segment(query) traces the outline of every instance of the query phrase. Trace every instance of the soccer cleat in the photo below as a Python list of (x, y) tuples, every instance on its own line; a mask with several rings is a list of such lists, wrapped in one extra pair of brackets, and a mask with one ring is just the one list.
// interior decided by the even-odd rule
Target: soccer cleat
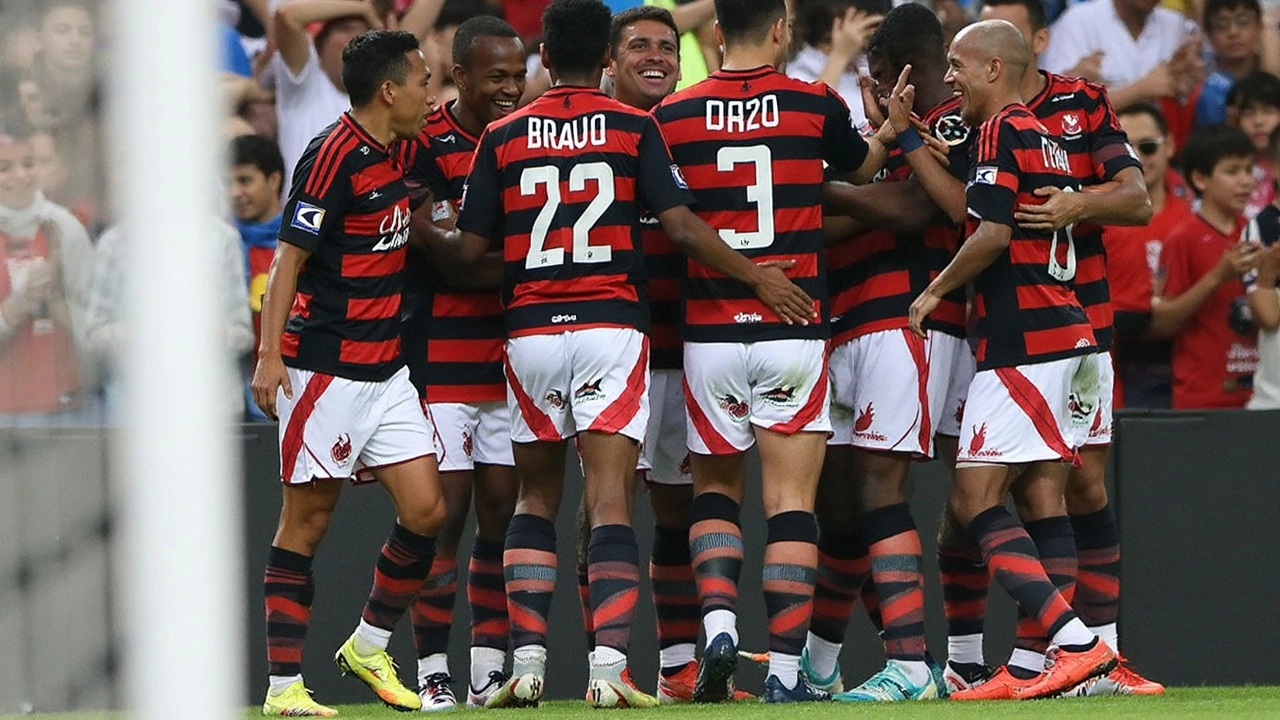
[(1014, 697), (1021, 700), (1051, 697), (1059, 695), (1091, 678), (1107, 674), (1117, 665), (1117, 655), (1103, 642), (1095, 638), (1094, 644), (1086, 649), (1074, 652), (1059, 647), (1049, 650), (1046, 663), (1047, 670), (1034, 684), (1014, 689)]
[(948, 660), (942, 672), (943, 684), (948, 695), (976, 688), (991, 679), (997, 671), (984, 664), (974, 663), (954, 663)]
[(831, 694), (815, 687), (807, 680), (803, 674), (798, 674), (795, 688), (787, 689), (776, 675), (769, 675), (766, 679), (761, 701), (767, 703), (821, 702), (832, 700)]
[(391, 657), (382, 649), (369, 656), (361, 656), (356, 652), (354, 642), (356, 636), (352, 635), (336, 652), (334, 658), (335, 662), (344, 675), (350, 673), (370, 687), (384, 704), (394, 709), (402, 711), (416, 711), (421, 709), (422, 704), (418, 695), (403, 685), (397, 674), (395, 665)]
[(300, 680), (287, 685), (280, 693), (273, 695), (269, 691), (262, 707), (262, 715), (267, 716), (290, 717), (335, 717), (339, 714), (336, 709), (321, 705), (312, 699), (310, 692)]
[(1038, 675), (1036, 677), (1024, 680), (1016, 677), (1009, 672), (1007, 666), (999, 666), (986, 680), (976, 680), (966, 688), (960, 689), (953, 689), (949, 697), (954, 701), (993, 700), (1011, 700), (1016, 698), (1015, 689), (1023, 687), (1028, 687), (1038, 682), (1042, 676)]
[(1108, 674), (1088, 680), (1064, 694), (1068, 696), (1096, 696), (1127, 695), (1150, 696), (1163, 694), (1166, 690), (1162, 684), (1145, 678), (1132, 669), (1123, 656), (1118, 656), (1117, 665)]
[(452, 679), (448, 673), (439, 672), (428, 675), (425, 679), (420, 681), (419, 696), (424, 712), (442, 711), (455, 709), (458, 705), (456, 697), (451, 687)]
[(482, 688), (477, 689), (469, 685), (468, 689), (467, 708), (485, 708), (487, 700), (508, 680), (508, 675), (500, 670), (494, 670), (489, 673), (487, 682)]
[(937, 699), (939, 695), (938, 688), (930, 671), (928, 678), (923, 684), (918, 685), (913, 682), (898, 660), (889, 659), (884, 669), (874, 675), (858, 687), (832, 697), (838, 702), (895, 702), (915, 700)]
[(542, 698), (545, 690), (545, 680), (541, 674), (531, 672), (508, 678), (497, 688), (493, 691), (485, 702), (484, 707), (489, 709), (502, 708), (529, 707), (536, 707)]
[(591, 664), (588, 688), (588, 703), (595, 708), (650, 708), (659, 706), (659, 700), (638, 689), (631, 678), (626, 659), (608, 664)]
[(946, 684), (944, 676), (944, 670), (927, 649), (924, 657), (934, 683), (937, 689), (937, 697), (940, 699), (946, 699), (949, 695), (949, 689)]
[(729, 634), (722, 632), (712, 639), (705, 649), (700, 663), (692, 697), (694, 702), (701, 703), (721, 702), (730, 699), (733, 695), (732, 679), (736, 670), (739, 656), (735, 643)]
[[(685, 665), (676, 673), (669, 675), (659, 673), (656, 696), (661, 705), (693, 703), (693, 695), (698, 669), (698, 665), (694, 660)], [(736, 702), (752, 700), (756, 697), (746, 691), (738, 689), (732, 689), (732, 700)]]
[(813, 686), (834, 695), (843, 692), (843, 683), (840, 666), (838, 660), (832, 673), (829, 677), (820, 677), (811, 665), (807, 648), (801, 652), (799, 667), (799, 671), (808, 681)]

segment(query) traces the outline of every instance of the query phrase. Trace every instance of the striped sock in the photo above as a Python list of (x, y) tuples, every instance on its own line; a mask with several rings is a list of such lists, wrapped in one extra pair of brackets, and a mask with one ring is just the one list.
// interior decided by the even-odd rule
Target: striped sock
[[(725, 495), (717, 493), (705, 493), (695, 497), (691, 511), (692, 524), (689, 536), (690, 550), (701, 611), (705, 625), (709, 614), (715, 612), (719, 616), (736, 615), (738, 586), (744, 551), (739, 520), (740, 509), (737, 503)], [(714, 639), (712, 628), (707, 627), (707, 643)]]
[(264, 585), (267, 653), (270, 676), (300, 676), (302, 653), (309, 621), (315, 586), (310, 557), (272, 546), (270, 550), (264, 576)]
[(385, 543), (375, 566), (374, 581), (361, 617), (365, 624), (389, 633), (420, 593), (431, 567), (435, 549), (435, 539), (412, 532), (397, 523)]
[(502, 565), (504, 547), (502, 541), (490, 541), (477, 537), (474, 542), (470, 558), (466, 589), (471, 618), (471, 646), (501, 649), (505, 655), (510, 630)]
[(836, 533), (820, 532), (818, 542), (818, 564), (812, 616), (809, 631), (817, 637), (830, 643), (842, 644), (864, 581), (870, 571), (870, 560), (860, 533)]
[(632, 528), (625, 525), (605, 525), (593, 529), (588, 552), (589, 589), (596, 648), (606, 647), (627, 654), (638, 596), (639, 575), (637, 542)]
[(415, 646), (419, 659), (447, 652), (449, 632), (452, 625), (458, 581), (456, 560), (451, 557), (436, 556), (427, 579), (410, 609), (410, 614)]
[(663, 670), (677, 670), (693, 660), (693, 653), (698, 639), (700, 612), (689, 546), (689, 532), (687, 528), (670, 528), (656, 525), (649, 569), (657, 626), (657, 635)]
[(548, 626), (547, 621), (556, 580), (557, 555), (555, 526), (552, 521), (530, 514), (517, 514), (512, 519), (507, 532), (503, 557), (503, 568), (511, 630), (511, 642), (514, 647), (537, 646), (546, 647)]
[(862, 522), (863, 537), (870, 554), (870, 571), (883, 625), (882, 635), (886, 656), (891, 659), (910, 661), (923, 661), (925, 652), (922, 562), (921, 544), (908, 504), (902, 503), (869, 511)]
[(990, 580), (981, 550), (965, 532), (943, 532), (939, 538), (936, 550), (944, 609), (948, 630), (948, 660), (960, 664), (984, 664), (983, 641), (985, 618)]
[[(1109, 628), (1113, 634), (1118, 617), (1120, 597), (1120, 552), (1118, 531), (1113, 509), (1109, 505), (1098, 512), (1070, 517), (1075, 534), (1079, 557), (1079, 571), (1074, 608), (1086, 625), (1092, 628)], [(1112, 639), (1100, 632), (1111, 644)]]
[(763, 589), (768, 620), (770, 663), (769, 674), (777, 675), (785, 687), (793, 687), (796, 681), (794, 669), (803, 649), (812, 610), (818, 555), (817, 544), (818, 532), (815, 514), (802, 511), (785, 511), (767, 519), (767, 543), (764, 554)]
[[(1065, 516), (1058, 516), (1025, 523), (1026, 532), (1034, 543), (1048, 577), (1069, 604), (1075, 594), (1077, 562), (1074, 534), (1070, 520)], [(1016, 663), (1010, 662), (1038, 674), (1043, 671), (1043, 656), (1048, 648), (1048, 640), (1041, 625), (1020, 610), (1014, 647), (1024, 652), (1018, 654), (1024, 661)]]

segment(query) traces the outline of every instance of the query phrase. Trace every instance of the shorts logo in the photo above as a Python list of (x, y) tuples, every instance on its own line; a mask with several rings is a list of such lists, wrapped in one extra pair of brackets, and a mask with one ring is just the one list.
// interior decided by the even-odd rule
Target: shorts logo
[(1104, 434), (1102, 427), (1102, 413), (1097, 411), (1094, 415), (1094, 420), (1089, 432), (1089, 438), (1093, 439), (1104, 436)]
[(1071, 415), (1072, 423), (1076, 425), (1084, 425), (1088, 420), (1091, 415), (1096, 415), (1100, 420), (1100, 413), (1095, 413), (1096, 405), (1084, 401), (1074, 393), (1070, 393), (1068, 400), (1068, 409)]
[(291, 223), (291, 227), (305, 231), (315, 235), (319, 235), (326, 210), (306, 202), (298, 201)]
[(780, 386), (760, 393), (760, 397), (764, 400), (778, 406), (788, 406), (796, 404), (796, 393), (798, 389), (796, 386)]
[(573, 398), (575, 402), (587, 402), (597, 400), (606, 396), (601, 389), (602, 378), (592, 382), (584, 383), (580, 388), (575, 391)]
[(980, 184), (994, 185), (997, 184), (998, 168), (989, 166), (975, 168), (974, 182)]
[(554, 389), (544, 394), (544, 399), (551, 408), (555, 410), (563, 410), (565, 403), (563, 394), (559, 389)]
[(975, 427), (973, 436), (968, 449), (968, 456), (972, 458), (987, 457), (999, 457), (1003, 454), (998, 450), (983, 450), (986, 440), (985, 436), (987, 427), (984, 422), (980, 427)]
[(749, 413), (749, 406), (744, 402), (739, 400), (731, 394), (726, 394), (719, 399), (719, 407), (736, 420), (740, 420), (746, 418)]
[(959, 403), (955, 412), (954, 418), (957, 425), (962, 424), (966, 400), (962, 399)]
[(348, 434), (341, 434), (331, 449), (331, 457), (336, 463), (343, 464), (350, 458), (353, 450), (351, 440)]
[(887, 437), (882, 434), (871, 431), (870, 429), (874, 422), (875, 415), (873, 407), (873, 403), (869, 402), (866, 408), (860, 409), (854, 424), (854, 432), (857, 437), (881, 442), (887, 441)]
[(462, 436), (462, 448), (467, 457), (471, 459), (473, 452), (473, 437), (469, 431), (464, 430)]
[(686, 453), (679, 466), (679, 474), (682, 476), (686, 476), (691, 475), (691, 458), (690, 454)]

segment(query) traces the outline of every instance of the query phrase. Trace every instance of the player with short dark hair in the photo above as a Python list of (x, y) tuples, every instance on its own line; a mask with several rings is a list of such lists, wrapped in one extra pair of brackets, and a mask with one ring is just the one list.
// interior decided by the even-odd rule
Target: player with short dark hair
[(327, 529), (345, 479), (378, 481), (392, 496), (398, 519), (377, 561), (372, 588), (358, 628), (334, 656), (338, 666), (366, 683), (384, 703), (403, 710), (420, 709), (419, 696), (401, 684), (386, 648), (395, 624), (414, 600), (428, 574), (445, 511), (440, 489), (432, 427), (420, 406), (400, 355), (399, 314), (410, 210), (409, 194), (392, 144), (417, 136), (430, 103), (426, 88), (430, 73), (415, 37), (405, 32), (371, 31), (355, 37), (344, 50), (344, 72), (354, 107), (311, 142), (297, 167), (267, 284), (258, 361), (251, 387), (257, 404), (270, 417), (279, 416), (281, 467), (284, 501), (264, 580), (270, 686), (262, 712), (280, 716), (334, 716), (337, 712), (312, 700), (301, 678), (301, 657), (314, 591), (312, 557)]
[(1116, 666), (1116, 654), (1084, 625), (1047, 575), (1031, 536), (1003, 506), (1015, 475), (1025, 497), (1049, 504), (1056, 497), (1059, 508), (1068, 470), (1097, 410), (1099, 363), (1093, 329), (1074, 291), (1078, 257), (1069, 231), (1034, 228), (1017, 219), (1045, 195), (1079, 190), (1068, 154), (1020, 100), (1019, 87), (1033, 56), (1019, 29), (1005, 20), (990, 20), (973, 24), (957, 35), (950, 47), (948, 81), (962, 97), (962, 116), (972, 126), (980, 126), (967, 197), (969, 235), (952, 262), (910, 306), (911, 328), (924, 336), (923, 322), (939, 305), (945, 294), (973, 281), (978, 322), (977, 373), (971, 383), (963, 414), (958, 462), (948, 507), (951, 515), (981, 549), (989, 573), (1041, 627), (1052, 645), (1052, 666), (1033, 682), (1022, 684), (998, 680), (950, 695), (954, 700), (984, 699), (983, 687), (1010, 687), (1013, 698), (1043, 697), (1061, 693)]
[(588, 697), (593, 707), (654, 706), (658, 701), (634, 687), (626, 660), (639, 578), (636, 539), (630, 524), (638, 451), (648, 420), (648, 312), (639, 237), (641, 208), (656, 216), (677, 246), (695, 258), (746, 283), (776, 312), (797, 323), (812, 317), (811, 299), (774, 266), (758, 266), (726, 248), (711, 229), (687, 208), (693, 201), (652, 117), (604, 96), (598, 89), (608, 50), (610, 11), (598, 0), (554, 0), (544, 14), (543, 60), (558, 84), (532, 103), (487, 128), (478, 145), (457, 224), (460, 233), (443, 244), (461, 261), (472, 261), (501, 239), (505, 257), (506, 365), (519, 498), (506, 540), (504, 567), (514, 649), (513, 678), (486, 703), (489, 707), (537, 703), (545, 692), (547, 621), (556, 572), (555, 520), (561, 499), (567, 438), (575, 438), (583, 462), (587, 511), (592, 523), (588, 575), (595, 634)]
[[(507, 678), (503, 671), (508, 647), (508, 621), (502, 579), (503, 540), (514, 509), (517, 489), (510, 441), (511, 413), (507, 406), (502, 360), (505, 337), (499, 287), (501, 283), (500, 262), (495, 256), (489, 270), (431, 265), (423, 254), (413, 252), (407, 269), (415, 290), (403, 328), (410, 376), (436, 429), (441, 477), (448, 516), (437, 543), (437, 554), (429, 578), (411, 612), (418, 655), (419, 695), (429, 711), (456, 707), (446, 652), (457, 592), (457, 548), (474, 498), (476, 534), (467, 571), (467, 593), (471, 619), (471, 663), (467, 706), (480, 707)], [(412, 221), (451, 230), (479, 136), (490, 123), (514, 112), (525, 87), (525, 51), (516, 31), (502, 19), (485, 15), (461, 23), (454, 37), (452, 77), (459, 97), (431, 113), (417, 141), (406, 143), (402, 163), (418, 208)]]
[[(828, 693), (813, 686), (797, 672), (812, 608), (817, 553), (814, 496), (830, 424), (826, 351), (829, 316), (822, 228), (822, 187), (825, 161), (833, 174), (859, 182), (870, 180), (882, 167), (886, 152), (881, 140), (864, 141), (852, 127), (848, 106), (826, 85), (801, 83), (777, 72), (791, 45), (791, 10), (785, 0), (717, 0), (717, 15), (726, 55), (722, 69), (703, 82), (667, 98), (654, 112), (697, 199), (696, 212), (719, 230), (721, 242), (754, 262), (789, 261), (788, 273), (816, 300), (822, 323), (793, 325), (754, 299), (747, 287), (694, 259), (689, 263), (684, 290), (684, 385), (694, 489), (690, 543), (707, 644), (694, 691), (695, 701), (713, 702), (730, 698), (737, 661), (737, 585), (743, 557), (739, 513), (744, 491), (746, 450), (760, 443), (764, 504), (769, 536), (764, 558), (764, 593), (769, 615), (769, 670), (763, 698), (767, 703), (830, 699)], [(910, 90), (898, 83), (889, 110), (904, 119), (909, 115)]]

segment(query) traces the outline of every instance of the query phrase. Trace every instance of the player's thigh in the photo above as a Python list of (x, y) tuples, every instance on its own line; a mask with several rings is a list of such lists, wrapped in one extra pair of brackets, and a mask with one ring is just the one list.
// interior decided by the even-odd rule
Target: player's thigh
[(836, 346), (830, 351), (828, 361), (828, 377), (830, 388), (830, 419), (832, 426), (832, 433), (827, 443), (831, 446), (850, 447), (853, 442), (854, 426), (857, 415), (855, 408), (856, 371), (859, 352), (858, 337)]
[(801, 433), (821, 434), (824, 444), (831, 431), (829, 381), (827, 371), (825, 340), (774, 340), (749, 344), (747, 351), (747, 370), (750, 387), (750, 422), (755, 428), (786, 436)]
[(851, 402), (855, 416), (850, 444), (859, 449), (876, 452), (902, 453), (911, 456), (928, 457), (932, 455), (932, 421), (929, 392), (931, 343), (907, 330), (888, 330), (861, 336), (853, 341), (853, 376)]
[[(643, 441), (649, 418), (649, 394), (648, 337), (638, 330), (627, 328), (594, 328), (567, 333), (571, 395), (569, 399), (574, 424), (579, 432), (623, 435), (637, 443)], [(634, 475), (635, 458), (625, 470)]]
[(476, 463), (500, 466), (514, 466), (511, 437), (512, 415), (510, 407), (504, 401), (495, 401), (474, 404), (478, 411), (477, 426), (473, 439), (472, 459)]
[(732, 456), (743, 452), (754, 444), (754, 435), (751, 428), (751, 385), (747, 361), (748, 346), (740, 343), (686, 343), (684, 347), (685, 373), (684, 377), (687, 447), (693, 454)]
[(1081, 424), (1080, 413), (1071, 411), (1073, 379), (1085, 358), (1069, 358), (1041, 363), (979, 371), (971, 384), (964, 410), (957, 463), (995, 463), (1013, 465), (1052, 460), (1075, 460), (1075, 428)]
[(654, 370), (651, 374), (649, 422), (637, 469), (643, 472), (646, 481), (652, 485), (692, 486), (692, 477), (688, 457), (685, 401), (683, 387), (683, 373), (678, 370)]
[(509, 338), (506, 344), (506, 367), (508, 403), (511, 413), (510, 437), (513, 443), (559, 442), (576, 433), (570, 408), (570, 373), (567, 334), (562, 334), (531, 335)]
[(434, 439), (438, 452), (437, 456), (440, 472), (445, 473), (464, 471), (470, 472), (474, 467), (474, 448), (478, 438), (479, 410), (475, 405), (467, 403), (428, 403), (425, 409), (434, 431)]
[(377, 426), (375, 415), (379, 396), (379, 383), (354, 381), (311, 371), (287, 368), (294, 392), (292, 400), (279, 391), (277, 408), (280, 419), (278, 427), (281, 463), (280, 478), (285, 485), (307, 484), (316, 479), (346, 479), (355, 476), (357, 460)]
[(358, 462), (358, 477), (372, 476), (387, 490), (395, 503), (400, 523), (413, 532), (434, 535), (445, 521), (445, 510), (440, 485), (433, 428), (408, 378), (408, 369), (403, 369), (385, 383), (375, 414), (377, 425), (360, 455)]
[(967, 340), (935, 331), (930, 334), (930, 343), (937, 343), (930, 351), (930, 400), (935, 436), (935, 446), (938, 441), (937, 436), (952, 438), (950, 444), (954, 447), (954, 438), (958, 438), (969, 386), (976, 371), (976, 360)]

